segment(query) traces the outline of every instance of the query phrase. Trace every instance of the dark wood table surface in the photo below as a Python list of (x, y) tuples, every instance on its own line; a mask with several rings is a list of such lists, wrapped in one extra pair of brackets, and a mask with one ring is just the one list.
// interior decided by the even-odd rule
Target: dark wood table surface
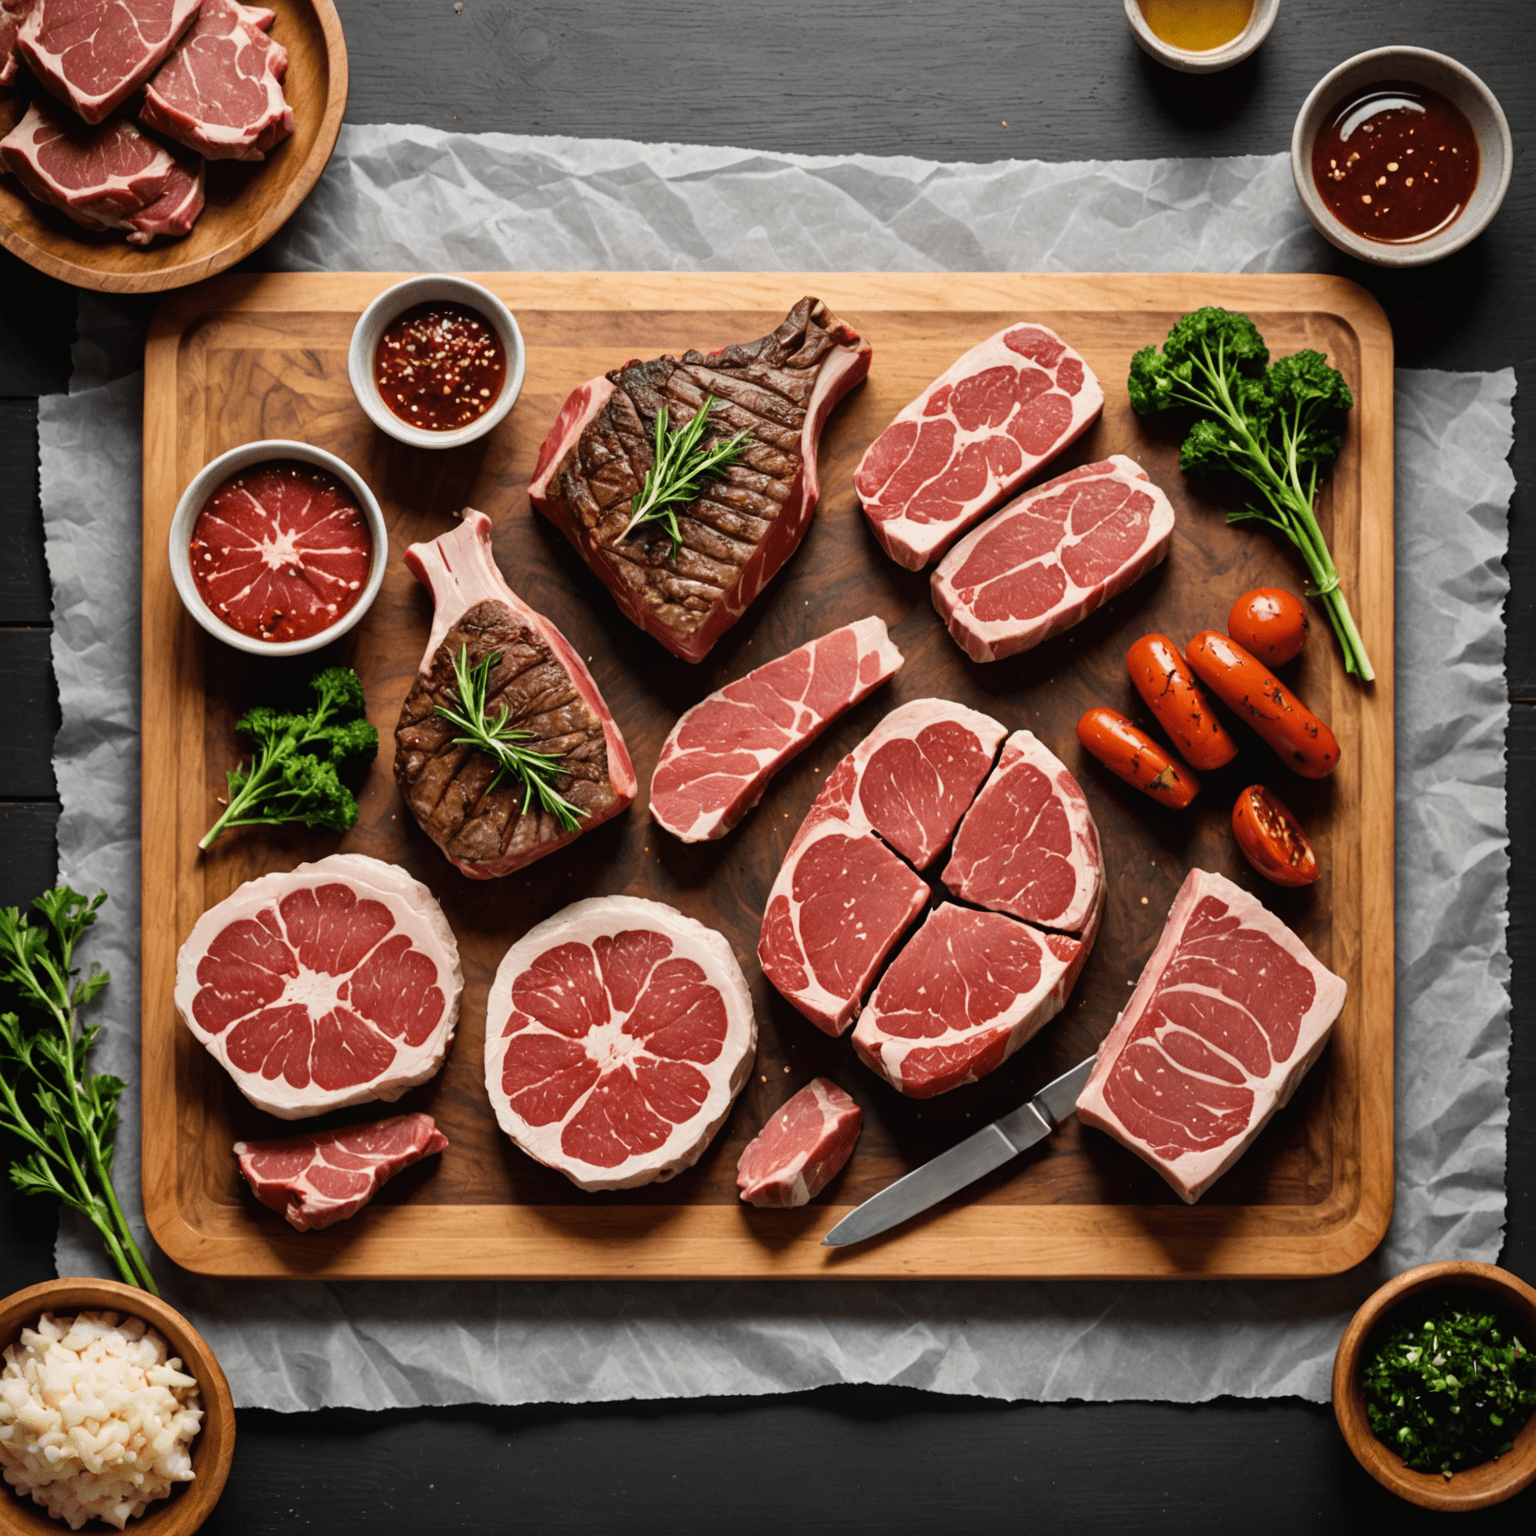
[[(1339, 256), (1335, 267), (1371, 289), (1391, 315), (1401, 366), (1455, 369), (1528, 368), (1536, 351), (1536, 186), (1526, 149), (1536, 125), (1536, 31), (1521, 0), (1284, 1), (1275, 31), (1253, 60), (1207, 80), (1167, 72), (1139, 53), (1117, 0), (1070, 4), (1041, 0), (787, 0), (765, 7), (661, 0), (372, 0), (339, 0), (351, 57), (350, 122), (418, 122), (449, 128), (717, 143), (810, 153), (899, 153), (958, 160), (1216, 156), (1283, 151), (1304, 94), (1335, 63), (1369, 47), (1408, 42), (1449, 52), (1478, 72), (1501, 98), (1517, 141), (1514, 183), (1493, 229), (1458, 256), (1418, 274), (1383, 274)], [(1358, 1470), (1324, 1405), (1225, 1399), (1201, 1406), (999, 1404), (893, 1388), (835, 1388), (761, 1399), (286, 1415), (244, 1411), (233, 1476), (209, 1533), (323, 1532), (932, 1531), (1271, 1529), (1352, 1530), (1393, 1518), (1420, 1523)], [(66, 388), (75, 294), (0, 254), (0, 668), (12, 704), (0, 742), (0, 904), (26, 901), (54, 879), (57, 802), (49, 755), (58, 719), (37, 486), (36, 396)], [(1536, 1278), (1536, 1051), (1519, 998), (1533, 958), (1536, 823), (1527, 787), (1536, 749), (1536, 530), (1523, 522), (1536, 469), (1529, 383), (1517, 400), (1508, 656), (1512, 862), (1510, 943), (1516, 976), (1505, 1265)], [(53, 1210), (0, 1186), (0, 1295), (52, 1275)], [(1477, 1528), (1530, 1527), (1536, 1493), (1467, 1520)]]

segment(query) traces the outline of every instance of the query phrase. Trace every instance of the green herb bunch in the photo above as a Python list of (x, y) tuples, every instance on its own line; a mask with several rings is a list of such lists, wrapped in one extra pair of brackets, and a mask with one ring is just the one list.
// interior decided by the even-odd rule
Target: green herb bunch
[(709, 445), (700, 445), (716, 398), (708, 395), (685, 427), (678, 431), (670, 430), (668, 409), (663, 405), (656, 414), (654, 430), (654, 456), (640, 493), (631, 500), (631, 518), (619, 537), (626, 538), (637, 526), (654, 521), (663, 522), (672, 544), (672, 558), (675, 563), (681, 546), (681, 535), (677, 519), (677, 511), (700, 497), (703, 480), (737, 461), (750, 438), (746, 432), (740, 432), (727, 441), (717, 440)]
[(116, 1076), (89, 1074), (86, 1059), (101, 1030), (99, 1025), (82, 1025), (79, 1014), (107, 985), (109, 977), (94, 964), (83, 978), (73, 964), (76, 945), (95, 920), (106, 893), (89, 898), (63, 886), (34, 899), (35, 915), (0, 907), (0, 976), (17, 990), (29, 1010), (25, 1019), (14, 1012), (0, 1013), (0, 1127), (20, 1139), (26, 1152), (9, 1167), (11, 1181), (23, 1192), (49, 1194), (86, 1216), (99, 1233), (123, 1281), (158, 1294), (158, 1287), (134, 1240), (115, 1193), (112, 1174), (118, 1100), (125, 1086)]
[(1127, 386), (1132, 406), (1141, 415), (1182, 407), (1197, 413), (1181, 447), (1180, 464), (1187, 474), (1234, 471), (1257, 490), (1260, 500), (1228, 515), (1228, 522), (1262, 521), (1278, 529), (1299, 548), (1312, 582), (1308, 592), (1322, 603), (1340, 643), (1347, 672), (1369, 682), (1375, 675), (1339, 581), (1339, 575), (1315, 516), (1316, 488), (1341, 451), (1344, 415), (1353, 407), (1353, 397), (1341, 374), (1319, 352), (1307, 350), (1271, 361), (1264, 339), (1248, 316), (1209, 306), (1185, 316), (1174, 325), (1161, 349), (1146, 346), (1134, 356)]

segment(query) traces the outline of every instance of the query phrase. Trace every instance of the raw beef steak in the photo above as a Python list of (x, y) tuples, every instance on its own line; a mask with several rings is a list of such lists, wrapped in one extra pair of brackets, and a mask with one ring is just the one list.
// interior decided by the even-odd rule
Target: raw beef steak
[(149, 79), (199, 12), (199, 0), (38, 0), (17, 31), (16, 49), (42, 85), (88, 124), (100, 123)]
[(396, 1174), (422, 1158), (442, 1152), (450, 1144), (427, 1113), (415, 1113), (391, 1117), (368, 1124), (262, 1142), (238, 1142), (233, 1146), (241, 1172), (258, 1200), (281, 1215), (298, 1231), (324, 1229), (355, 1214)]
[(958, 644), (974, 661), (992, 661), (1029, 649), (1081, 621), (1163, 561), (1175, 523), (1173, 506), (1133, 460), (1116, 454), (1108, 460), (1076, 469), (1024, 494), (956, 545), (934, 572), (931, 583), (934, 604)]
[(15, 46), (18, 31), (37, 0), (0, 0), (0, 85), (8, 85), (15, 77), (19, 62)]
[(886, 552), (902, 566), (916, 571), (936, 559), (951, 542), (1090, 427), (1103, 409), (1103, 390), (1082, 358), (1046, 327), (1026, 323), (1008, 327), (968, 351), (895, 417), (862, 457), (854, 483), (874, 533)]
[(661, 903), (626, 895), (579, 901), (532, 929), (508, 951), (497, 972), (487, 1003), (486, 1084), (499, 1124), (518, 1147), (587, 1190), (620, 1190), (670, 1178), (695, 1163), (723, 1122), (752, 1067), (757, 1029), (745, 980), (725, 937)]
[(665, 741), (652, 782), (650, 812), (657, 823), (686, 843), (722, 838), (758, 803), (772, 775), (818, 737), (824, 728), (894, 674), (904, 659), (888, 637), (885, 622), (873, 616), (838, 629), (769, 662), (705, 698), (682, 715)]
[(458, 1019), (462, 977), (456, 942), (431, 892), (397, 867), (360, 855), (337, 855), (247, 882), (201, 917), (179, 951), (174, 999), (178, 1015), (254, 1105), (282, 1119), (297, 1119), (365, 1101), (394, 1099), (439, 1071)]
[(743, 1152), (738, 1163), (738, 1182), (742, 1200), (759, 1208), (790, 1208), (804, 1205), (817, 1196), (849, 1160), (860, 1133), (863, 1112), (848, 1094), (826, 1078), (816, 1078), (787, 1101)]
[(156, 236), (179, 237), (189, 233), (203, 209), (205, 200), (205, 173), (202, 160), (190, 165), (178, 160), (159, 197), (121, 222), (129, 228), (127, 243), (147, 246)]
[[(429, 543), (409, 546), (404, 562), (432, 593), (435, 609), (433, 626), (419, 673), (403, 705), (396, 732), (395, 776), (408, 808), (456, 867), (471, 878), (494, 878), (522, 868), (628, 809), (638, 784), (623, 738), (584, 663), (555, 625), (522, 602), (506, 584), (492, 556), (490, 519), (468, 508), (459, 526)], [(555, 788), (582, 816), (577, 830), (569, 831), (535, 799), (524, 811), (525, 785), (510, 774), (491, 788), (498, 766), (488, 754), (453, 742), (460, 732), (437, 712), (438, 706), (455, 707), (459, 698), (453, 661), (466, 646), (471, 667), (493, 653), (500, 657), (492, 669), (487, 703), (493, 720), (505, 708), (513, 725), (529, 734), (521, 745), (562, 759)]]
[(976, 1081), (997, 1068), (1061, 1009), (1070, 991), (1085, 946), (1064, 934), (1047, 934), (998, 913), (975, 911), (944, 902), (893, 960), (859, 1019), (851, 1040), (860, 1059), (905, 1095), (924, 1099)]
[[(629, 364), (579, 386), (568, 398), (540, 450), (529, 493), (533, 506), (562, 530), (632, 621), (685, 661), (700, 661), (798, 547), (818, 500), (817, 446), (831, 408), (868, 373), (872, 349), (816, 298), (799, 300), (776, 331), (755, 342)], [(677, 515), (683, 545), (674, 559), (671, 540), (661, 523), (647, 523), (622, 536), (654, 455), (655, 419), (664, 405), (673, 431), (684, 428), (707, 397), (715, 398), (705, 443), (727, 439), (744, 430), (751, 439), (740, 458)]]
[(294, 118), (281, 86), (287, 65), (287, 52), (267, 36), (274, 13), (242, 5), (236, 0), (203, 0), (197, 20), (148, 83), (138, 120), (212, 160), (257, 161), (294, 130)]
[(1192, 869), (1174, 900), (1163, 934), (1123, 1012), (1099, 1049), (1096, 1066), (1076, 1105), (1081, 1119), (1114, 1137), (1159, 1171), (1185, 1202), (1193, 1203), (1237, 1160), (1277, 1109), (1286, 1102), (1321, 1052), (1345, 1000), (1346, 982), (1322, 966), (1299, 939), (1255, 898), (1219, 874)]

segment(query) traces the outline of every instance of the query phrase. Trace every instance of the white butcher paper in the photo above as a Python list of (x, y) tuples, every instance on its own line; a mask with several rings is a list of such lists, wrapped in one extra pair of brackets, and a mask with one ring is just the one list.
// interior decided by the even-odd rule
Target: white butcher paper
[[(1384, 1277), (1430, 1258), (1496, 1259), (1503, 1239), (1508, 1037), (1503, 603), (1514, 374), (1399, 373), (1397, 379), (1397, 1195), (1390, 1235), (1373, 1259), (1341, 1278), (1286, 1283), (274, 1283), (200, 1280), (154, 1259), (167, 1294), (211, 1340), (240, 1405), (285, 1410), (763, 1394), (862, 1381), (1005, 1399), (1199, 1401), (1219, 1396), (1327, 1398), (1333, 1350), (1350, 1311)], [(274, 269), (1319, 270), (1330, 260), (1296, 203), (1287, 156), (1109, 163), (944, 165), (907, 158), (803, 157), (742, 150), (445, 133), (420, 127), (347, 126), (319, 188), (258, 260)], [(138, 1198), (138, 515), (142, 338), (153, 302), (114, 300), (82, 294), (73, 393), (41, 402), (42, 486), (63, 722), (57, 742), (61, 874), (80, 888), (112, 892), (84, 956), (110, 966), (114, 980), (92, 1013), (108, 1027), (95, 1066), (126, 1077), (117, 1184), (143, 1241)], [(60, 1273), (108, 1273), (90, 1232), (66, 1220), (56, 1250)]]

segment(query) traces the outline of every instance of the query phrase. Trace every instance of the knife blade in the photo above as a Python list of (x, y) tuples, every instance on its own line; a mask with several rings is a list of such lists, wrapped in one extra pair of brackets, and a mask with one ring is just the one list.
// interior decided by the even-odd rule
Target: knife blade
[(841, 1247), (867, 1240), (906, 1221), (1004, 1164), (1048, 1136), (1074, 1109), (1078, 1097), (1091, 1074), (1096, 1057), (1092, 1055), (1054, 1080), (1018, 1109), (993, 1122), (865, 1201), (824, 1235), (823, 1245)]

